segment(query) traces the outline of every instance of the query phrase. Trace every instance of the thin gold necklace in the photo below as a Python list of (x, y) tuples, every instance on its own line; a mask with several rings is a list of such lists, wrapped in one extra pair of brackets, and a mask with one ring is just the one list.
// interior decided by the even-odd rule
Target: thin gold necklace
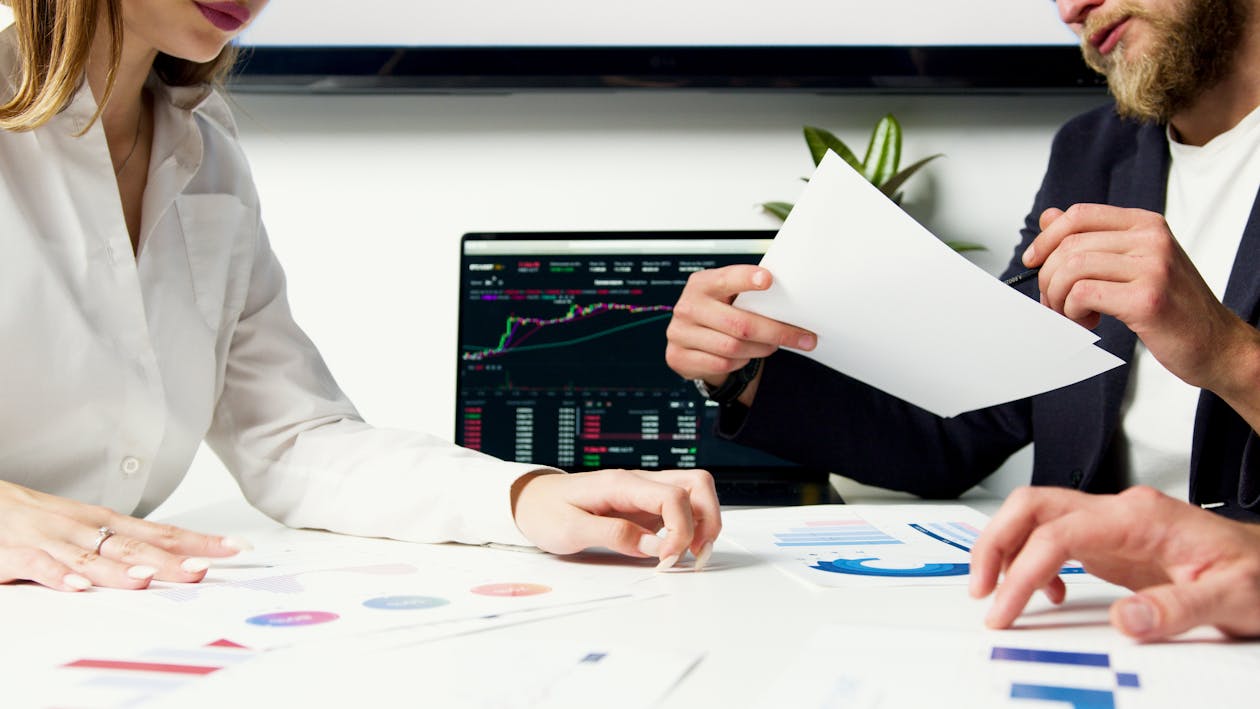
[(136, 150), (141, 132), (143, 121), (144, 111), (143, 106), (138, 115), (137, 123), (135, 132), (131, 146), (128, 152), (121, 163), (115, 170), (116, 178), (123, 171)]

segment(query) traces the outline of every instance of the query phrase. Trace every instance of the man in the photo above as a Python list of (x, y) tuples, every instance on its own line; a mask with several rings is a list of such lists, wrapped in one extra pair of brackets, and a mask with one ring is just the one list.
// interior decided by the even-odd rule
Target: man
[[(1260, 110), (1260, 0), (1058, 0), (1060, 16), (1081, 38), (1085, 59), (1107, 78), (1116, 103), (1067, 122), (1055, 138), (1048, 170), (1007, 274), (1039, 267), (1038, 279), (1022, 286), (1026, 293), (1101, 335), (1101, 345), (1131, 365), (1037, 397), (943, 419), (778, 347), (813, 348), (814, 334), (731, 307), (735, 294), (771, 286), (766, 270), (745, 265), (695, 274), (678, 302), (670, 329), (666, 360), (681, 376), (699, 380), (723, 404), (719, 427), (724, 436), (866, 482), (930, 497), (954, 497), (979, 482), (1019, 447), (1035, 442), (1032, 483), (1109, 494), (1140, 483), (1175, 493), (1188, 501), (1235, 520), (1260, 522), (1260, 335), (1255, 326), (1260, 295)], [(1052, 581), (1035, 571), (1065, 551), (1089, 560), (1093, 552), (1115, 553), (1125, 530), (1113, 526), (1092, 536), (1079, 533), (1090, 516), (1074, 516), (1070, 510), (1123, 507), (1132, 497), (1100, 498), (1043, 490), (1023, 493), (1004, 508), (977, 547), (974, 594), (988, 594), (1000, 569), (1009, 571), (989, 622), (1008, 626), (1029, 597), (1023, 591)], [(1138, 589), (1170, 577), (1154, 548), (1147, 548), (1146, 575), (1120, 575), (1100, 560), (1092, 570)], [(1120, 628), (1142, 638), (1163, 634), (1173, 611), (1160, 605), (1162, 597), (1137, 597), (1154, 622)], [(1225, 522), (1181, 502), (1175, 503), (1177, 529), (1215, 530)], [(1260, 565), (1260, 542), (1244, 534), (1236, 557)], [(1260, 617), (1247, 624), (1225, 626), (1228, 632), (1260, 635)], [(1259, 571), (1244, 592), (1253, 606), (1260, 604)], [(1133, 524), (1173, 525), (1168, 518), (1126, 517)], [(1194, 616), (1190, 625), (1213, 621), (1219, 605)], [(1046, 589), (1058, 601), (1063, 595), (1057, 584)]]

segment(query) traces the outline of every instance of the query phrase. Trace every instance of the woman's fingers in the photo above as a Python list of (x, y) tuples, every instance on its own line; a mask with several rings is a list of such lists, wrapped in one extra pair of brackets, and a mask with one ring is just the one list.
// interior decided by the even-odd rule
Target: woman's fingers
[(139, 539), (120, 534), (113, 534), (101, 544), (99, 554), (104, 557), (120, 562), (129, 568), (143, 567), (155, 570), (153, 577), (157, 580), (188, 583), (201, 581), (211, 563), (205, 558), (171, 553)]
[(0, 547), (0, 584), (9, 583), (16, 581), (30, 581), (56, 590), (72, 592), (84, 590), (92, 586), (91, 580), (75, 572), (68, 566), (56, 560), (45, 551), (29, 548)]
[(146, 589), (158, 571), (155, 567), (142, 564), (129, 565), (123, 562), (103, 556), (92, 549), (61, 541), (52, 540), (43, 545), (43, 550), (55, 560), (68, 567), (75, 573), (88, 579), (96, 586), (120, 589)]
[(202, 534), (169, 525), (158, 524), (123, 515), (102, 506), (87, 504), (6, 483), (0, 485), (0, 583), (26, 579), (60, 590), (81, 590), (92, 585), (124, 589), (146, 588), (154, 578), (165, 581), (198, 582), (206, 575), (210, 558), (231, 556), (252, 546), (236, 538)]
[(696, 570), (702, 570), (707, 562), (712, 550), (713, 543), (719, 535), (722, 527), (719, 502), (714, 481), (711, 475), (701, 470), (665, 470), (661, 471), (644, 472), (644, 475), (656, 481), (674, 485), (687, 491), (692, 516), (695, 525), (693, 538), (689, 547), (696, 560)]
[(113, 513), (107, 521), (101, 525), (111, 528), (119, 535), (140, 541), (174, 555), (189, 557), (227, 557), (253, 547), (242, 540), (230, 537), (202, 534), (171, 525), (156, 523)]

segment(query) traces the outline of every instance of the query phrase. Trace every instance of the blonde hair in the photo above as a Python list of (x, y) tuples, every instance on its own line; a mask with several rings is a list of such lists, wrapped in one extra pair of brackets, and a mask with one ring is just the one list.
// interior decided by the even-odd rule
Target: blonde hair
[[(31, 130), (44, 124), (67, 106), (83, 82), (93, 38), (98, 31), (109, 31), (111, 39), (111, 62), (106, 75), (106, 86), (92, 123), (98, 118), (112, 91), (121, 56), (122, 17), (120, 0), (0, 0), (12, 8), (19, 53), (19, 73), (16, 92), (0, 108), (0, 130)], [(226, 45), (218, 57), (208, 62), (198, 63), (159, 53), (154, 63), (154, 70), (165, 83), (176, 86), (222, 83), (235, 63), (237, 53), (234, 45)]]

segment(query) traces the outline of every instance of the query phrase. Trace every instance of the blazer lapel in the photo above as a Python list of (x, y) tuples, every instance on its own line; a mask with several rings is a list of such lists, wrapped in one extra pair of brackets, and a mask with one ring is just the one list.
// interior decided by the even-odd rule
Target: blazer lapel
[[(1258, 194), (1253, 206), (1239, 246), (1223, 298), (1223, 304), (1253, 326), (1257, 324), (1257, 305), (1260, 300), (1260, 194)], [(1213, 489), (1220, 481), (1200, 478), (1205, 451), (1220, 442), (1208, 440), (1208, 431), (1216, 431), (1218, 440), (1223, 429), (1221, 416), (1237, 418), (1237, 414), (1212, 392), (1202, 391), (1197, 404), (1190, 464), (1190, 485), (1192, 501), (1201, 502), (1198, 498), (1207, 495), (1206, 501), (1215, 502)]]
[(1224, 304), (1249, 323), (1256, 324), (1256, 308), (1260, 295), (1260, 193), (1255, 201), (1238, 250), (1223, 299)]

